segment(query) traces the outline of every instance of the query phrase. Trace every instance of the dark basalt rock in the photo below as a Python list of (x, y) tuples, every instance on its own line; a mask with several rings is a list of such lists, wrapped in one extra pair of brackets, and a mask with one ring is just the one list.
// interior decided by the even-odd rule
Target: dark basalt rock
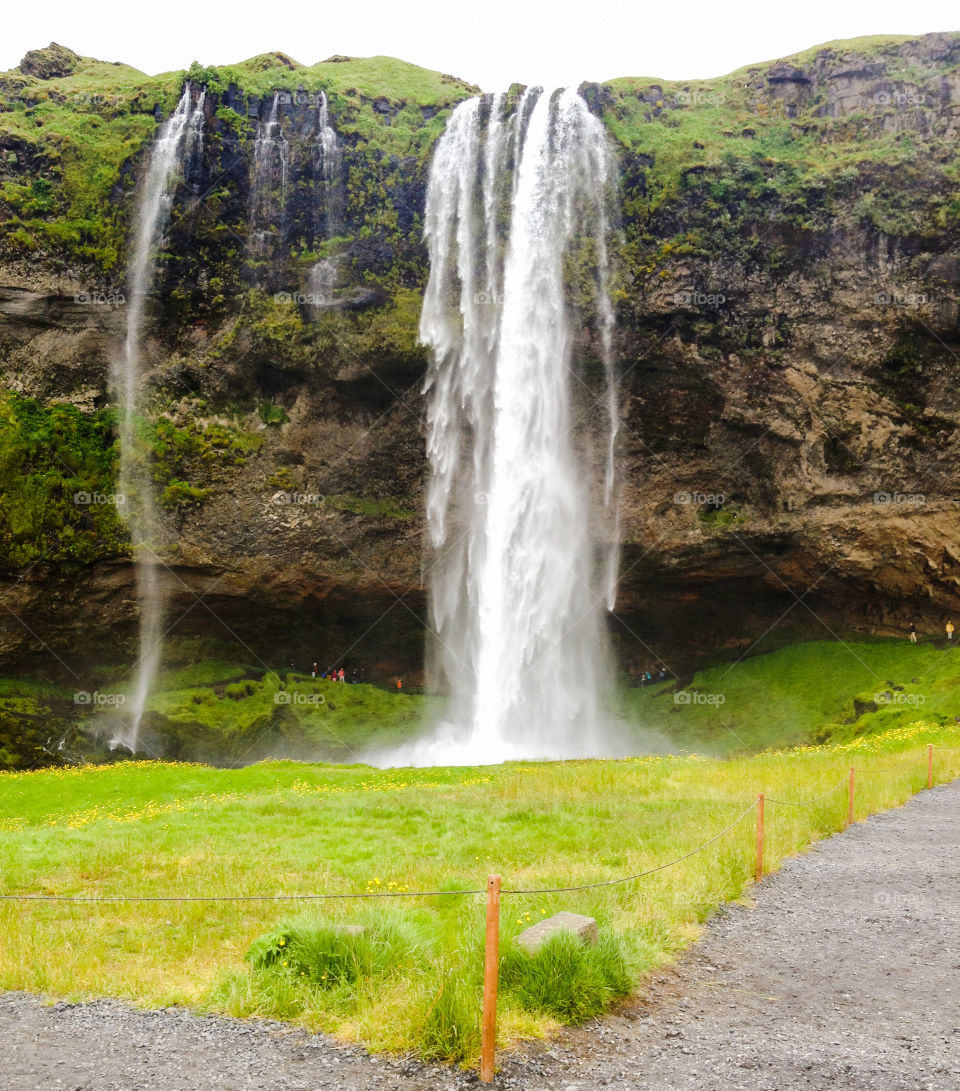
[(812, 82), (811, 76), (806, 73), (803, 69), (786, 63), (779, 63), (771, 66), (767, 72), (767, 79), (769, 83), (795, 83), (808, 84)]

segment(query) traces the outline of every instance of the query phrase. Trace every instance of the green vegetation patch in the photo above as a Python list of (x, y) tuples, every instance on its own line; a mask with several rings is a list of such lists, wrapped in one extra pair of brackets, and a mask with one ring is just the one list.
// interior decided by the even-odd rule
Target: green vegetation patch
[[(843, 826), (847, 769), (857, 767), (856, 818), (899, 803), (926, 783), (926, 743), (956, 747), (957, 732), (920, 721), (882, 736), (728, 761), (665, 757), (593, 762), (515, 763), (483, 768), (394, 769), (269, 762), (237, 770), (148, 762), (0, 775), (4, 805), (0, 826), (7, 850), (0, 858), (0, 892), (22, 894), (196, 896), (451, 891), (441, 898), (337, 899), (302, 914), (274, 902), (190, 902), (88, 903), (82, 913), (65, 912), (62, 904), (0, 903), (0, 987), (71, 999), (116, 996), (148, 1006), (185, 1005), (196, 1010), (279, 1017), (381, 1048), (477, 1063), (486, 874), (500, 871), (507, 887), (534, 889), (590, 883), (649, 870), (689, 853), (739, 818), (744, 819), (708, 849), (636, 882), (565, 894), (504, 895), (501, 918), (503, 973), (499, 1027), (500, 1048), (600, 1010), (690, 943), (713, 910), (747, 891), (755, 860), (751, 805), (760, 790), (779, 800), (824, 799), (808, 807), (773, 807), (767, 811), (768, 868)], [(603, 938), (596, 950), (578, 950), (561, 937), (532, 959), (516, 950), (521, 930), (562, 909), (594, 916)], [(937, 780), (960, 774), (960, 754), (936, 750)]]
[[(960, 713), (960, 660), (955, 647), (940, 647), (931, 642), (912, 645), (905, 639), (869, 643), (860, 641), (812, 641), (700, 671), (681, 687), (672, 681), (621, 691), (621, 714), (636, 728), (649, 730), (653, 749), (673, 748), (721, 755), (756, 752), (767, 747), (797, 746), (812, 742), (846, 741), (904, 726), (919, 715), (948, 724)], [(876, 707), (871, 711), (854, 704), (865, 693)]]
[(0, 566), (14, 569), (37, 563), (77, 565), (125, 551), (127, 535), (122, 522), (122, 498), (115, 490), (116, 451), (113, 413), (106, 410), (88, 414), (69, 404), (43, 405), (9, 392), (0, 394)]
[(501, 957), (501, 978), (503, 990), (515, 997), (526, 1010), (551, 1016), (565, 1024), (578, 1024), (601, 1014), (611, 1003), (630, 994), (634, 985), (623, 948), (615, 936), (603, 935), (595, 945), (585, 945), (573, 934), (561, 931), (554, 935), (533, 956), (514, 943)]

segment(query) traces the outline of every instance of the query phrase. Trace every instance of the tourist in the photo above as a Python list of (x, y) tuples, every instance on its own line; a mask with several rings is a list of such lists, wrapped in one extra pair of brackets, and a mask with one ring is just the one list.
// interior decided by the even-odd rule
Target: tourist
[(945, 627), (946, 637), (947, 641), (951, 641), (953, 636), (954, 630), (954, 626), (952, 620), (948, 620)]
[(402, 690), (402, 680), (401, 678), (397, 678), (396, 683), (396, 687), (398, 691), (398, 692)]
[(343, 667), (340, 667), (338, 674), (338, 681), (342, 684), (345, 680), (345, 671)]
[(916, 644), (917, 642), (917, 631), (914, 623), (911, 623), (909, 627), (909, 639), (911, 643)]
[(316, 679), (318, 672), (318, 665), (315, 661), (312, 666), (312, 678)]

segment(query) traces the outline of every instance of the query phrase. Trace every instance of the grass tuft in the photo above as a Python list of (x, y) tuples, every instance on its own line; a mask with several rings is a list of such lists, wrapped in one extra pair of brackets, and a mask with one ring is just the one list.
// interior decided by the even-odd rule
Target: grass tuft
[(583, 945), (575, 935), (562, 931), (551, 937), (533, 956), (515, 944), (507, 947), (501, 958), (501, 982), (503, 990), (529, 1011), (552, 1016), (562, 1023), (572, 1025), (581, 1023), (602, 1013), (611, 1002), (629, 995), (633, 985), (624, 949), (615, 936), (602, 935), (596, 945)]
[(305, 914), (294, 918), (256, 940), (248, 951), (247, 960), (254, 970), (276, 975), (300, 984), (326, 989), (356, 985), (363, 980), (390, 973), (410, 962), (419, 945), (412, 929), (400, 921), (381, 921), (371, 926), (338, 925), (311, 915)]
[(462, 1063), (474, 1062), (480, 1050), (479, 1018), (480, 1010), (479, 990), (476, 985), (451, 972), (444, 976), (430, 1003), (419, 1033), (418, 1050), (425, 1059)]

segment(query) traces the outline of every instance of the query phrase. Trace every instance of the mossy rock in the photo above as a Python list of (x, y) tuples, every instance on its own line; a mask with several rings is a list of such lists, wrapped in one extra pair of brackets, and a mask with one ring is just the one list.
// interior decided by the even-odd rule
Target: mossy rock
[(19, 67), (22, 74), (42, 79), (62, 78), (72, 74), (81, 63), (81, 57), (71, 50), (52, 41), (45, 49), (32, 50), (27, 52), (21, 61)]

